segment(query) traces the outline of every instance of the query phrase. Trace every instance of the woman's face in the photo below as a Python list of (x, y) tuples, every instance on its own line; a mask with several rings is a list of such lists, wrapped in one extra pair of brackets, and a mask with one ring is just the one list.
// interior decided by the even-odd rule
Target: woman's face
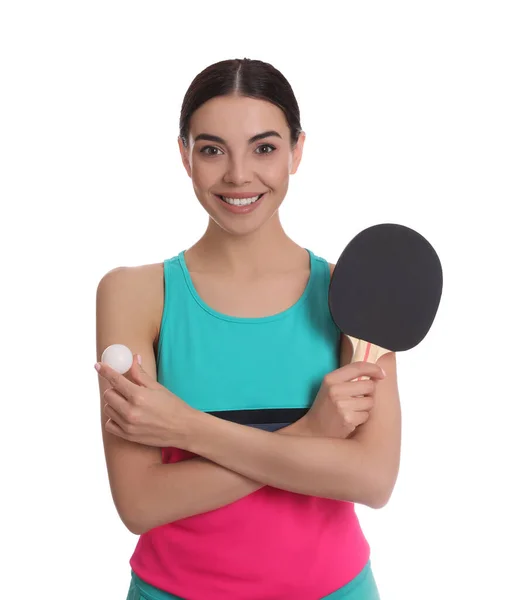
[[(192, 181), (197, 198), (210, 216), (218, 225), (232, 234), (243, 235), (259, 228), (271, 218), (281, 204), (287, 192), (290, 175), (296, 173), (301, 157), (305, 136), (302, 132), (294, 151), (290, 145), (290, 132), (283, 111), (268, 101), (238, 96), (220, 96), (207, 101), (191, 116), (188, 148), (184, 148), (179, 137), (179, 145), (183, 163)], [(264, 194), (259, 200), (248, 205), (232, 205), (224, 201), (220, 196), (230, 199), (240, 195), (253, 197)]]

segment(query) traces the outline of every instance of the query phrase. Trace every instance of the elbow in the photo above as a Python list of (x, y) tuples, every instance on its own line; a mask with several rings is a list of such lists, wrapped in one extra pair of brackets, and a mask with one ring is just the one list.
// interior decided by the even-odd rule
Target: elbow
[(146, 514), (135, 514), (137, 515), (123, 513), (125, 514), (120, 514), (121, 519), (126, 528), (132, 533), (139, 536), (159, 526), (171, 523), (177, 519), (166, 519), (158, 522), (151, 518)]
[(390, 498), (391, 494), (380, 493), (379, 489), (376, 493), (372, 494), (366, 503), (367, 506), (373, 509), (380, 509), (386, 506)]
[(121, 503), (117, 497), (115, 504), (119, 517), (126, 528), (134, 535), (140, 535), (151, 529), (146, 522), (146, 516), (143, 515), (143, 511), (138, 509), (134, 509), (135, 503), (132, 497), (128, 499), (125, 497)]
[(378, 478), (371, 477), (367, 483), (367, 487), (364, 504), (373, 509), (380, 509), (385, 507), (388, 503), (391, 497), (394, 488), (395, 482), (392, 478), (386, 477), (376, 477)]
[(387, 486), (380, 485), (371, 480), (361, 482), (347, 493), (342, 486), (333, 496), (334, 500), (350, 502), (363, 505), (373, 509), (379, 509), (385, 507), (391, 496), (392, 488)]
[(399, 465), (399, 461), (389, 461), (385, 460), (381, 462), (376, 461), (372, 463), (369, 475), (366, 482), (366, 495), (368, 498), (367, 506), (374, 509), (380, 509), (385, 507), (388, 503), (391, 497), (398, 477)]
[(142, 526), (142, 521), (139, 517), (139, 512), (132, 509), (133, 503), (132, 498), (128, 498), (118, 497), (118, 495), (113, 494), (113, 500), (118, 515), (123, 524), (129, 531), (135, 535), (140, 535), (146, 531), (146, 528)]
[(122, 521), (127, 529), (132, 533), (139, 536), (162, 524), (163, 523), (156, 523), (150, 520), (146, 514), (145, 515), (137, 513), (136, 515), (124, 513), (121, 517)]
[(135, 535), (140, 535), (146, 532), (147, 530), (139, 520), (131, 518), (129, 515), (120, 514), (120, 519), (121, 517), (122, 522), (129, 531), (130, 532)]
[(147, 532), (150, 529), (137, 525), (139, 524), (135, 524), (129, 527), (127, 527), (132, 534), (139, 536)]

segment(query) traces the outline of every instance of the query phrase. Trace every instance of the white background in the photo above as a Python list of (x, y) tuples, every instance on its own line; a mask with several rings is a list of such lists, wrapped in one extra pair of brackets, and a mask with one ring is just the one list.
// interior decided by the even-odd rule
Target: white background
[(506, 306), (508, 119), (508, 21), (504, 2), (481, 1), (373, 2), (222, 2), (184, 3), (153, 1), (21, 2), (3, 1), (0, 11), (0, 127), (2, 411), (2, 566), (0, 597), (124, 600), (131, 572), (128, 563), (137, 539), (121, 523), (111, 499), (102, 448), (95, 355), (95, 291), (100, 278), (111, 268), (159, 262), (194, 244), (208, 222), (181, 163), (177, 145), (179, 111), (185, 91), (195, 75), (211, 63), (230, 58), (256, 58), (272, 63), (288, 78), (297, 97), (307, 138), (303, 160), (280, 212), (284, 227), (297, 242), (334, 263), (347, 242), (361, 229), (379, 222), (398, 222), (417, 229), (434, 245), (442, 260), (445, 282), (441, 306), (431, 332), (420, 346), (398, 358), (403, 415), (403, 450), (399, 479), (390, 503), (383, 510), (357, 509), (372, 550), (372, 564), (383, 600), (430, 600), (508, 598), (506, 578), (506, 432), (507, 403)]

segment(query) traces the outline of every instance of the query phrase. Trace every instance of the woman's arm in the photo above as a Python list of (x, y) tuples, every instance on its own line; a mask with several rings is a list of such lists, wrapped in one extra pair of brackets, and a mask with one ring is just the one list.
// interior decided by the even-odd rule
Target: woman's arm
[(275, 435), (222, 420), (205, 413), (196, 413), (188, 424), (186, 449), (256, 481), (292, 492), (364, 504), (373, 508), (379, 508), (385, 505), (391, 495), (398, 474), (400, 451), (400, 406), (397, 386), (395, 354), (391, 353), (379, 359), (379, 365), (386, 371), (386, 377), (377, 383), (373, 406), (368, 421), (348, 439)]
[[(265, 484), (257, 482), (201, 457), (197, 457), (175, 463), (151, 465), (143, 477), (139, 493), (136, 497), (137, 507), (130, 510), (136, 513), (131, 523), (135, 523), (133, 533), (141, 534), (155, 527), (175, 521), (221, 508), (245, 497), (265, 486)], [(266, 432), (272, 435), (307, 435), (304, 431), (300, 434), (301, 420), (276, 432)]]
[(400, 413), (395, 370), (395, 355), (391, 354), (379, 360), (388, 376), (377, 383), (374, 408), (370, 412), (369, 420), (347, 440), (310, 437), (305, 428), (305, 417), (289, 427), (274, 433), (259, 430), (225, 421), (204, 413), (193, 413), (196, 419), (189, 430), (188, 450), (202, 457), (168, 465), (154, 465), (146, 478), (137, 520), (141, 532), (164, 523), (209, 511), (235, 501), (261, 488), (264, 484), (298, 493), (360, 503), (375, 508), (383, 507), (390, 497), (397, 476), (400, 450)]
[[(130, 531), (137, 534), (167, 523), (220, 508), (238, 500), (260, 489), (264, 485), (200, 457), (169, 464), (161, 464), (161, 449), (127, 441), (110, 433), (104, 429), (107, 419), (104, 413), (103, 394), (110, 386), (104, 378), (98, 376), (101, 400), (101, 422), (105, 454), (112, 497), (120, 517)], [(108, 272), (98, 285), (96, 300), (96, 323), (97, 357), (98, 362), (106, 347), (114, 343), (122, 343), (129, 347), (133, 353), (141, 354), (144, 370), (156, 380), (156, 364), (153, 346), (154, 332), (151, 328), (150, 291), (151, 279), (144, 274), (142, 269), (121, 268)], [(305, 434), (300, 421), (275, 433), (284, 434)]]

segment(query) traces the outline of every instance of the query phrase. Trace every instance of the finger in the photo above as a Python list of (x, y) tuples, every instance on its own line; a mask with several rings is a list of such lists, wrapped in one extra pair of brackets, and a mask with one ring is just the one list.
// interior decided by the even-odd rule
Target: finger
[(353, 411), (342, 415), (346, 423), (355, 428), (363, 424), (368, 420), (369, 416), (369, 411)]
[(132, 407), (132, 406), (122, 395), (117, 392), (112, 388), (110, 388), (104, 392), (103, 396), (104, 402), (109, 404), (115, 411), (117, 413), (121, 416), (123, 420), (128, 420)]
[(353, 382), (362, 380), (366, 380), (370, 378), (366, 376), (361, 376), (363, 377), (359, 377), (352, 380)]
[(344, 397), (369, 396), (375, 394), (376, 384), (376, 380), (370, 379), (365, 380), (355, 381), (342, 383), (334, 386), (335, 390), (333, 393), (340, 397)]
[(129, 372), (129, 380), (143, 387), (151, 389), (160, 389), (160, 384), (155, 380), (144, 370), (143, 366), (139, 363), (137, 359), (139, 355), (135, 355), (131, 368)]
[(104, 408), (104, 414), (108, 417), (116, 424), (126, 433), (127, 433), (129, 425), (124, 419), (121, 414), (116, 411), (108, 402)]
[(116, 392), (117, 391), (125, 398), (129, 401), (133, 401), (134, 395), (139, 392), (140, 386), (130, 381), (107, 364), (103, 362), (99, 362), (100, 368), (99, 375), (108, 381)]
[(105, 426), (105, 430), (115, 435), (124, 439), (128, 439), (128, 437), (126, 433), (110, 418), (106, 423)]
[(364, 396), (366, 397), (348, 399), (337, 402), (337, 407), (344, 413), (358, 412), (369, 411), (373, 408), (375, 403), (373, 398), (369, 396)]
[(376, 364), (363, 361), (358, 361), (340, 368), (342, 381), (350, 381), (363, 376), (378, 380), (384, 379), (386, 374), (380, 366)]
[(357, 427), (365, 423), (369, 418), (370, 414), (368, 411), (358, 412), (355, 411), (352, 416), (351, 419), (352, 419), (352, 423)]

